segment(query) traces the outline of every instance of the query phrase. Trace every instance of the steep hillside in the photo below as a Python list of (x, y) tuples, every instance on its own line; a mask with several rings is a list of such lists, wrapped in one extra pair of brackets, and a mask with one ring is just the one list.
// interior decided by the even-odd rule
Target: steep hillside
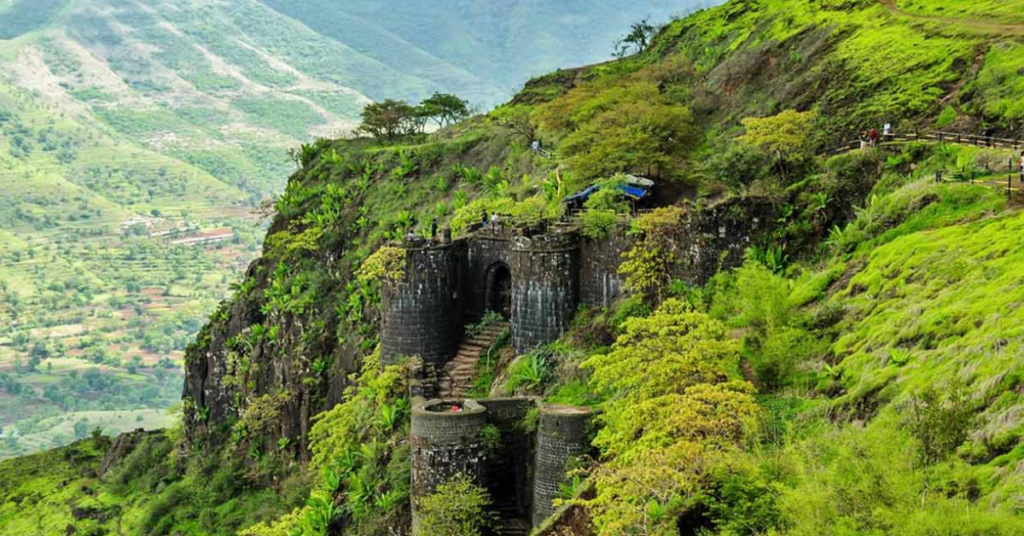
[[(579, 21), (572, 16), (585, 6), (562, 6), (551, 20), (524, 6), (511, 32), (492, 22), (509, 7), (506, 3), (475, 4), (458, 28), (441, 25), (453, 12), (419, 4), (392, 19), (365, 12), (365, 6), (316, 5), (303, 2), (139, 2), (96, 0), (42, 2), (8, 1), (0, 3), (0, 259), (0, 369), (7, 387), (0, 392), (0, 428), (18, 439), (0, 448), (0, 458), (69, 442), (73, 423), (118, 424), (111, 432), (131, 428), (137, 416), (148, 424), (168, 422), (166, 417), (151, 418), (178, 398), (184, 347), (253, 258), (264, 232), (259, 205), (281, 191), (294, 166), (287, 151), (319, 136), (336, 137), (350, 131), (369, 98), (398, 97), (417, 100), (438, 91), (458, 93), (485, 107), (509, 95), (508, 81), (536, 71), (514, 49), (574, 29), (573, 46), (551, 47), (545, 54), (547, 64), (575, 64), (609, 56), (612, 36), (631, 18), (668, 15), (652, 1), (649, 12), (601, 9)], [(472, 43), (453, 43), (433, 49), (441, 32), (477, 30)], [(490, 50), (485, 65), (504, 65), (500, 70), (486, 69), (461, 47)], [(601, 30), (577, 41), (581, 27)], [(103, 378), (88, 384), (79, 379), (86, 374)], [(129, 387), (145, 395), (125, 396), (121, 391)], [(416, 14), (416, 32), (406, 26)]]
[[(625, 252), (607, 256), (624, 294), (608, 307), (583, 307), (560, 339), (520, 357), (500, 338), (473, 372), (472, 396), (533, 395), (552, 403), (600, 407), (592, 453), (559, 488), (569, 505), (544, 534), (850, 534), (1020, 534), (1021, 440), (1018, 340), (1019, 200), (1003, 191), (1006, 165), (1019, 152), (946, 143), (892, 141), (828, 158), (826, 150), (888, 120), (903, 134), (945, 128), (970, 133), (1019, 137), (1017, 35), (1014, 11), (967, 6), (939, 11), (937, 2), (736, 0), (667, 25), (643, 53), (617, 61), (533, 79), (506, 107), (435, 133), (401, 139), (321, 141), (302, 147), (297, 171), (278, 201), (261, 257), (187, 350), (181, 456), (168, 463), (148, 450), (124, 463), (134, 475), (106, 498), (134, 509), (124, 528), (161, 535), (190, 530), (254, 535), (407, 533), (410, 526), (409, 382), (417, 363), (391, 363), (380, 353), (382, 294), (408, 274), (403, 239), (431, 236), (431, 221), (461, 237), (490, 215), (512, 231), (534, 236), (566, 232)], [(482, 521), (476, 493), (457, 484), (427, 504), (439, 520), (459, 514)], [(627, 172), (657, 179), (654, 211), (635, 214), (619, 195)], [(604, 187), (569, 216), (564, 198), (593, 184)], [(488, 329), (486, 315), (466, 327), (467, 334)], [(67, 513), (57, 506), (38, 511), (55, 520)], [(189, 494), (208, 479), (218, 484)]]

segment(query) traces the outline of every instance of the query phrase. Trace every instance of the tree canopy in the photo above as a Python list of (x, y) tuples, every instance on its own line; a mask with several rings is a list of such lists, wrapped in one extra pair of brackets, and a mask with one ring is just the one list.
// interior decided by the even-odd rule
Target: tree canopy
[(421, 103), (420, 107), (425, 116), (436, 122), (440, 128), (459, 122), (469, 117), (471, 113), (468, 101), (452, 94), (436, 93)]
[(453, 94), (437, 93), (415, 106), (401, 100), (387, 99), (381, 102), (367, 105), (362, 112), (362, 123), (356, 132), (380, 139), (392, 140), (399, 137), (423, 132), (428, 122), (432, 121), (442, 128), (467, 118), (471, 113), (469, 102)]

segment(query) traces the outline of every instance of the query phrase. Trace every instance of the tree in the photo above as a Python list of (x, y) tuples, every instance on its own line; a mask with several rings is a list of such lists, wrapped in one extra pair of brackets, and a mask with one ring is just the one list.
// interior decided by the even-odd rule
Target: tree
[(379, 139), (383, 138), (389, 140), (414, 132), (415, 128), (416, 108), (403, 101), (387, 99), (379, 103), (373, 103), (366, 106), (362, 113), (362, 123), (356, 131)]
[(759, 410), (750, 384), (730, 379), (730, 373), (737, 365), (741, 345), (729, 338), (726, 326), (676, 300), (668, 300), (650, 317), (628, 319), (623, 325), (623, 332), (608, 354), (591, 356), (583, 366), (592, 370), (591, 385), (597, 392), (608, 397), (602, 419), (606, 426), (599, 431), (593, 443), (601, 450), (604, 461), (593, 473), (597, 493), (593, 499), (575, 501), (588, 507), (600, 536), (641, 534), (646, 535), (678, 534), (677, 520), (689, 505), (687, 499), (701, 492), (710, 471), (731, 453), (740, 449)]
[(649, 23), (649, 17), (642, 20), (631, 25), (631, 30), (626, 36), (615, 42), (615, 48), (614, 55), (619, 58), (625, 57), (631, 50), (637, 53), (642, 52), (647, 49), (651, 39), (657, 32), (657, 28)]
[(453, 94), (434, 93), (431, 97), (423, 101), (420, 106), (434, 119), (441, 128), (463, 120), (470, 116), (469, 102)]
[(73, 430), (75, 440), (83, 439), (89, 435), (89, 427), (88, 422), (84, 420), (80, 420), (74, 424)]
[(747, 132), (738, 138), (738, 141), (758, 148), (774, 157), (780, 177), (785, 178), (790, 166), (802, 162), (810, 153), (810, 133), (817, 116), (814, 111), (802, 112), (788, 110), (774, 116), (762, 118), (748, 118), (741, 120)]
[(529, 107), (522, 105), (504, 105), (491, 112), (490, 117), (498, 124), (531, 141), (536, 138), (536, 130), (531, 117), (531, 111)]
[(696, 130), (690, 110), (673, 102), (659, 90), (658, 84), (646, 80), (607, 88), (597, 84), (577, 88), (561, 98), (541, 106), (534, 115), (544, 133), (553, 137), (564, 136), (559, 151), (579, 179), (588, 179), (611, 176), (616, 173), (671, 174), (695, 138)]

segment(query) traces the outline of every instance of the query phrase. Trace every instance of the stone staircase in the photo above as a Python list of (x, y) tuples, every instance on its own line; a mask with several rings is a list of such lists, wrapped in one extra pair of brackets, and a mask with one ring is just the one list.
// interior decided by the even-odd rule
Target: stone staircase
[(480, 359), (501, 335), (510, 330), (510, 324), (506, 322), (497, 322), (487, 326), (478, 334), (464, 338), (459, 347), (455, 358), (448, 363), (440, 373), (438, 379), (438, 396), (445, 400), (456, 400), (464, 398), (468, 392), (472, 389), (478, 363)]

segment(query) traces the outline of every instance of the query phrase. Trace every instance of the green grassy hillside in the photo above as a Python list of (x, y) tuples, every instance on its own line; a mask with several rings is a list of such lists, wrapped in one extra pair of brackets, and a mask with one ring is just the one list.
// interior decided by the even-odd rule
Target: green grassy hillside
[[(939, 2), (736, 0), (667, 25), (643, 53), (617, 61), (533, 79), (507, 106), (436, 133), (389, 140), (325, 140), (303, 146), (296, 156), (301, 166), (278, 201), (261, 257), (187, 350), (182, 437), (172, 439), (185, 457), (172, 466), (148, 448), (122, 466), (125, 476), (100, 496), (127, 509), (122, 528), (144, 534), (196, 533), (266, 535), (375, 534), (408, 526), (409, 468), (407, 370), (378, 363), (381, 279), (394, 275), (394, 239), (428, 230), (432, 219), (460, 234), (485, 211), (523, 229), (562, 218), (564, 196), (593, 183), (615, 184), (617, 173), (649, 174), (659, 180), (658, 210), (635, 217), (612, 195), (596, 195), (576, 222), (589, 237), (628, 233), (635, 242), (622, 271), (630, 294), (607, 310), (582, 310), (564, 339), (513, 360), (490, 360), (478, 369), (475, 394), (540, 396), (550, 402), (593, 405), (602, 409), (592, 459), (583, 461), (567, 498), (589, 478), (594, 494), (569, 499), (598, 535), (665, 534), (784, 535), (1010, 535), (1020, 533), (1022, 437), (1019, 346), (1020, 198), (1004, 191), (1009, 150), (918, 142), (823, 157), (825, 150), (889, 120), (902, 132), (944, 129), (1012, 137), (1019, 133), (1016, 49), (1023, 44), (1013, 10), (942, 9)], [(746, 263), (695, 287), (684, 278), (691, 243), (678, 243), (684, 214), (747, 200), (768, 201), (778, 213), (746, 253)], [(23, 526), (34, 514), (62, 520), (62, 506), (7, 514), (7, 526)], [(529, 150), (531, 141), (542, 140), (545, 152)]]
[[(473, 20), (493, 19), (506, 5), (480, 5), (460, 28), (432, 28), (428, 21), (445, 19), (452, 13), (423, 5), (393, 20), (370, 21), (356, 6), (317, 5), (291, 2), (129, 2), (118, 0), (46, 1), (6, 0), (0, 5), (0, 370), (9, 380), (0, 393), (0, 428), (16, 439), (0, 445), (0, 458), (70, 441), (61, 423), (79, 421), (92, 411), (134, 411), (149, 424), (149, 411), (166, 408), (180, 397), (180, 361), (187, 343), (255, 256), (262, 233), (259, 205), (281, 191), (294, 166), (287, 151), (319, 136), (338, 137), (352, 128), (369, 96), (420, 99), (436, 91), (459, 92), (484, 105), (507, 97), (507, 79), (497, 80), (495, 75), (526, 77), (526, 62), (489, 71), (470, 61), (474, 54), (428, 52), (425, 31), (477, 31)], [(523, 27), (524, 18), (517, 18), (518, 30), (511, 34), (492, 24), (465, 47), (492, 49), (485, 65), (500, 64), (519, 43), (560, 31), (561, 21), (553, 20)], [(607, 33), (548, 51), (548, 59), (569, 64), (592, 60), (583, 50), (611, 51), (609, 33), (622, 31), (620, 18), (644, 14), (603, 10), (585, 22)], [(414, 38), (379, 41), (375, 36), (412, 32), (400, 23), (419, 12)], [(130, 419), (108, 419), (111, 434), (132, 428)], [(100, 374), (109, 381), (83, 383), (86, 372)], [(566, 18), (586, 6), (559, 8)], [(145, 396), (124, 396), (125, 389), (139, 389)]]

